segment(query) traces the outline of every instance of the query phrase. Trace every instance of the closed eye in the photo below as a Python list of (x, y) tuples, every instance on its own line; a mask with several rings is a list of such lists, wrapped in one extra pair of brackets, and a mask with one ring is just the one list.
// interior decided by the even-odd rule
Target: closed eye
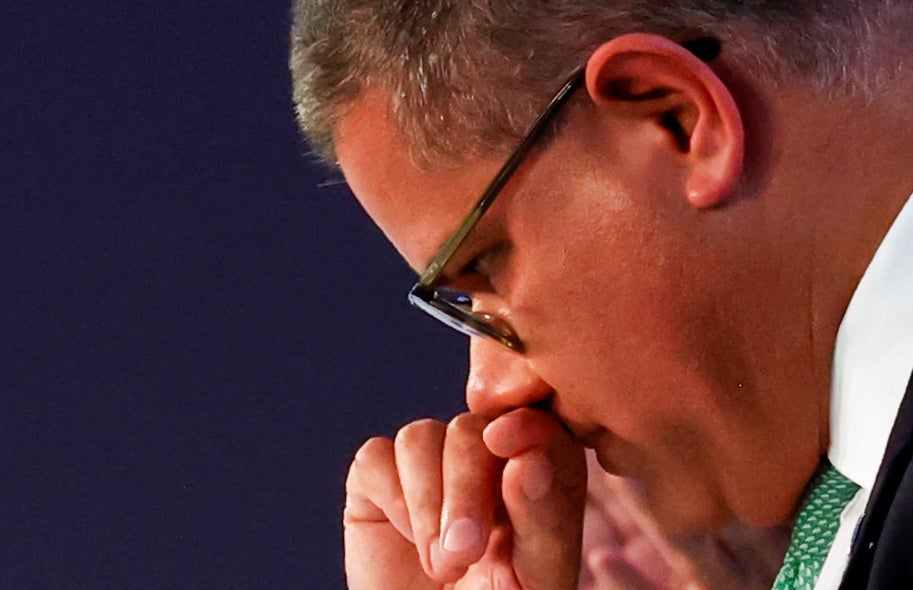
[(461, 267), (459, 271), (446, 280), (445, 286), (449, 289), (466, 292), (467, 293), (489, 291), (491, 290), (485, 270), (487, 266), (485, 259), (487, 255), (484, 253), (473, 258)]
[(493, 286), (494, 280), (503, 262), (504, 255), (507, 251), (507, 242), (499, 242), (487, 248), (464, 264), (460, 269), (447, 283), (448, 287), (468, 292), (491, 292), (495, 290)]

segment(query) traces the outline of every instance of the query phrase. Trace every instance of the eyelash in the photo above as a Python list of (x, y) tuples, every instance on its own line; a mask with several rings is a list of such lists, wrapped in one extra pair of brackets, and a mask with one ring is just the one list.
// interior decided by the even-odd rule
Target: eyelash
[(484, 251), (483, 253), (474, 257), (461, 268), (458, 274), (459, 277), (464, 277), (481, 274), (486, 274), (482, 268), (482, 260), (488, 255)]
[(480, 267), (482, 258), (485, 254), (484, 253), (471, 259), (449, 278), (445, 283), (449, 288), (467, 293), (480, 292), (489, 289), (488, 282), (488, 278)]
[(462, 267), (455, 277), (455, 282), (467, 283), (473, 287), (467, 290), (486, 291), (496, 290), (493, 285), (495, 277), (500, 271), (496, 266), (497, 260), (503, 253), (506, 248), (506, 244), (502, 242), (487, 248), (471, 259)]

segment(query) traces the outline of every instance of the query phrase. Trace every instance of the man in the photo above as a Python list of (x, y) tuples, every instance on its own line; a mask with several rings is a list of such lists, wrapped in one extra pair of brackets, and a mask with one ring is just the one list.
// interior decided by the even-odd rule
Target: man
[(650, 511), (667, 534), (711, 533), (736, 520), (759, 526), (797, 523), (776, 587), (837, 588), (846, 569), (845, 588), (901, 588), (913, 583), (913, 482), (906, 475), (910, 418), (901, 403), (913, 363), (912, 205), (903, 210), (913, 188), (912, 4), (892, 0), (768, 1), (709, 0), (503, 1), (298, 1), (291, 62), (299, 117), (316, 150), (338, 163), (359, 202), (421, 277), (409, 296), (414, 303), (472, 336), (466, 412), (446, 425), (424, 420), (405, 426), (393, 441), (372, 438), (358, 452), (350, 472), (346, 513), (346, 570), (351, 588), (573, 588), (577, 582), (586, 472), (583, 447), (593, 448), (603, 469), (638, 481)]

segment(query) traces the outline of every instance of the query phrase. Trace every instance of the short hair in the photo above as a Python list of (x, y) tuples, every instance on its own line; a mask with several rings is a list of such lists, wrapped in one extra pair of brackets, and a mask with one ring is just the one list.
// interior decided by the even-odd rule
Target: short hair
[(720, 40), (724, 54), (749, 76), (774, 84), (800, 79), (823, 91), (866, 91), (875, 75), (863, 65), (866, 49), (897, 7), (913, 5), (907, 0), (347, 0), (296, 0), (291, 38), (290, 66), (293, 82), (293, 99), (299, 122), (316, 154), (330, 161), (335, 157), (331, 133), (348, 104), (370, 86), (389, 95), (394, 119), (418, 161), (496, 153), (514, 144), (561, 81), (604, 41), (629, 32), (651, 32), (679, 42), (710, 36)]

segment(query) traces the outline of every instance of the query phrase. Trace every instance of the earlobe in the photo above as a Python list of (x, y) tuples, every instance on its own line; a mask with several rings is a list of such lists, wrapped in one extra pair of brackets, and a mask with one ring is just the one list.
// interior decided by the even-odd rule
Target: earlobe
[(586, 68), (586, 86), (591, 99), (596, 105), (628, 116), (641, 117), (645, 122), (662, 127), (668, 139), (667, 147), (677, 152), (687, 170), (683, 180), (682, 193), (692, 207), (705, 208), (722, 205), (732, 194), (741, 175), (744, 155), (744, 132), (739, 110), (729, 89), (709, 66), (682, 46), (661, 36), (639, 33), (633, 33), (616, 38), (602, 45), (591, 55)]

